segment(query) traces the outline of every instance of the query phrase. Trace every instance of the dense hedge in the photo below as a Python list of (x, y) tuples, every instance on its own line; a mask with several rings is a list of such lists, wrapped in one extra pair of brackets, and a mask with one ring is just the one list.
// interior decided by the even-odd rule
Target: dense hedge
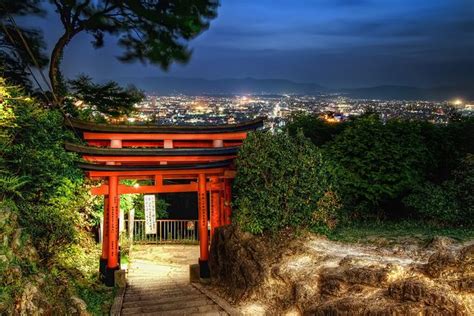
[[(292, 138), (285, 133), (274, 134), (259, 132), (250, 134), (240, 150), (237, 162), (237, 174), (235, 182), (236, 198), (235, 203), (237, 221), (244, 229), (253, 233), (261, 233), (265, 231), (275, 231), (287, 227), (316, 227), (323, 228), (334, 225), (337, 209), (337, 203), (330, 203), (338, 200), (330, 191), (330, 175), (323, 163), (321, 152), (300, 134)], [(318, 202), (324, 197), (320, 204), (320, 209), (318, 209)]]

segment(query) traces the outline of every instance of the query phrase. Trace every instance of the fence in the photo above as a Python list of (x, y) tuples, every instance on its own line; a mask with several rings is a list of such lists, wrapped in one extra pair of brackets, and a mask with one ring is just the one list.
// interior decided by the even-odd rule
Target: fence
[[(133, 229), (133, 242), (136, 243), (198, 243), (199, 238), (198, 235), (198, 220), (157, 220), (157, 234), (145, 234), (145, 220), (134, 220)], [(130, 231), (128, 219), (125, 222), (125, 227), (126, 231)]]

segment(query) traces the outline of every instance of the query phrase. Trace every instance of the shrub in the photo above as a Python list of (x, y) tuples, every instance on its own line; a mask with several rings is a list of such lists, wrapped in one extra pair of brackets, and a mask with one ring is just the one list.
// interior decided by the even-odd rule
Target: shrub
[(414, 208), (417, 215), (423, 219), (440, 223), (452, 223), (457, 221), (461, 215), (457, 201), (452, 187), (445, 185), (436, 185), (428, 182), (414, 190), (415, 191), (403, 200), (406, 205)]
[[(285, 133), (273, 134), (262, 132), (250, 133), (239, 152), (237, 162), (237, 173), (235, 181), (236, 199), (234, 205), (236, 210), (235, 217), (238, 224), (245, 230), (253, 233), (274, 232), (280, 229), (288, 227), (328, 226), (330, 214), (324, 215), (322, 213), (318, 215), (318, 202), (328, 189), (329, 177), (324, 168), (320, 151), (300, 133), (294, 138)], [(335, 212), (335, 209), (327, 208), (326, 212)]]
[(430, 161), (430, 154), (424, 143), (420, 131), (420, 126), (414, 123), (397, 121), (389, 121), (384, 125), (377, 117), (369, 116), (357, 120), (349, 126), (330, 143), (325, 146), (326, 156), (329, 164), (334, 164), (332, 170), (337, 180), (338, 191), (343, 201), (345, 208), (351, 210), (355, 216), (362, 215), (372, 217), (382, 204), (393, 199), (398, 199), (411, 189), (423, 181), (428, 161)]
[(435, 222), (439, 224), (458, 224), (471, 225), (474, 221), (474, 199), (473, 195), (474, 181), (474, 155), (469, 154), (454, 172), (451, 178), (439, 185), (428, 182), (414, 190), (414, 192), (404, 199), (404, 203), (408, 206), (413, 208), (418, 215), (424, 219)]

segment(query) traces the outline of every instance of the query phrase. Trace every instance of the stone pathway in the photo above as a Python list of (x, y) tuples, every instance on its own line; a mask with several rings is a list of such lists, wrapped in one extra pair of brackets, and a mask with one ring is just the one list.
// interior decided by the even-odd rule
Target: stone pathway
[(189, 281), (189, 266), (186, 264), (175, 264), (164, 262), (158, 262), (140, 259), (134, 259), (129, 269), (127, 284), (122, 306), (121, 315), (228, 315), (223, 309), (207, 296), (192, 285)]

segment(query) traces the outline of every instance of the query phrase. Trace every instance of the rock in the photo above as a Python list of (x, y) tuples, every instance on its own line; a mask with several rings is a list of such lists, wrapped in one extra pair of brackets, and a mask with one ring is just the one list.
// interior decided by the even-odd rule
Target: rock
[(69, 299), (71, 299), (72, 307), (73, 308), (76, 310), (76, 314), (77, 314), (81, 316), (86, 316), (90, 315), (87, 311), (87, 305), (83, 300), (76, 296), (73, 296)]
[(460, 250), (460, 259), (463, 261), (470, 263), (474, 263), (474, 244), (472, 244), (470, 245), (465, 247)]
[(116, 270), (114, 273), (114, 278), (115, 286), (117, 286), (119, 288), (125, 288), (126, 286), (126, 271), (121, 269), (120, 270)]
[(392, 268), (388, 266), (386, 267), (368, 266), (363, 267), (356, 267), (350, 268), (344, 271), (344, 278), (346, 282), (366, 285), (375, 287), (382, 286), (387, 283), (389, 276), (390, 271), (391, 273)]
[(27, 283), (24, 288), (16, 304), (16, 311), (21, 315), (40, 315), (40, 308), (37, 304), (38, 298), (37, 299), (38, 288), (31, 283)]
[(13, 235), (11, 243), (11, 247), (14, 251), (20, 248), (22, 244), (21, 238), (22, 236), (22, 230), (23, 229), (20, 228), (16, 229)]
[(336, 273), (330, 274), (322, 273), (320, 277), (320, 282), (319, 286), (321, 294), (335, 296), (341, 296), (346, 292), (348, 287), (347, 284), (344, 280), (342, 275)]
[[(305, 315), (319, 315), (323, 316), (330, 315), (335, 316), (342, 315), (346, 316), (353, 315), (394, 315), (415, 316), (423, 315), (423, 308), (420, 303), (398, 304), (384, 299), (383, 297), (373, 296), (368, 298), (362, 297), (346, 297), (330, 301), (326, 301), (321, 304), (314, 307), (309, 311), (305, 311)], [(432, 315), (429, 312), (428, 315)]]
[(458, 263), (458, 261), (454, 254), (445, 250), (437, 252), (430, 256), (427, 263), (422, 266), (422, 270), (427, 274), (432, 277), (436, 277), (436, 278), (440, 277), (444, 274), (450, 273), (450, 270), (455, 269)]
[(243, 233), (233, 225), (220, 227), (215, 230), (214, 236), (211, 245), (211, 252), (209, 264), (211, 273), (212, 282), (224, 284), (228, 290), (228, 294), (235, 298), (251, 294), (247, 291), (261, 282), (265, 277), (265, 271), (263, 267), (265, 261), (266, 248), (260, 240), (251, 234)]
[(452, 245), (456, 242), (454, 239), (448, 237), (442, 236), (435, 236), (429, 243), (427, 246), (428, 249), (432, 249), (437, 251), (446, 250)]
[(414, 302), (418, 302), (436, 309), (439, 313), (452, 315), (459, 314), (467, 314), (466, 309), (462, 302), (460, 301), (454, 296), (450, 294), (450, 289), (441, 287), (432, 283), (420, 279), (412, 278), (393, 283), (389, 286), (388, 293), (389, 296), (401, 302), (409, 301)]
[(474, 244), (457, 251), (452, 239), (441, 237), (434, 238), (429, 248), (412, 245), (411, 240), (397, 248), (390, 246), (382, 248), (338, 243), (316, 238), (299, 240), (283, 243), (278, 240), (242, 233), (236, 227), (228, 226), (216, 230), (212, 244), (210, 260), (211, 276), (215, 286), (225, 293), (225, 297), (238, 304), (242, 303), (262, 305), (269, 314), (281, 314), (286, 312), (322, 315), (474, 315)]

